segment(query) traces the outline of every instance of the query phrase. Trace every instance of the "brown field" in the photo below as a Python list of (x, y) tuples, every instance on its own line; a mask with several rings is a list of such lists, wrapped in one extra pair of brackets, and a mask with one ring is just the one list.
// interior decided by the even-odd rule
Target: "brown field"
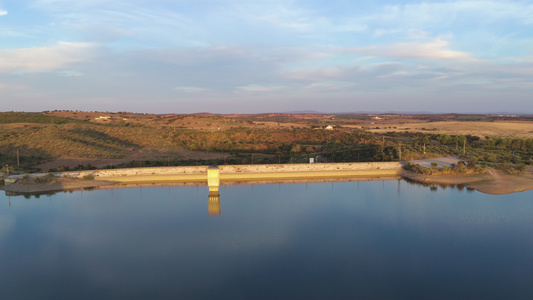
[[(515, 118), (500, 118), (480, 115), (480, 118), (493, 118), (489, 121), (454, 121), (461, 115), (398, 115), (394, 114), (372, 115), (364, 115), (368, 119), (343, 119), (333, 114), (269, 114), (247, 115), (236, 114), (226, 115), (219, 115), (207, 113), (189, 114), (167, 114), (163, 115), (124, 113), (98, 112), (53, 111), (46, 114), (77, 119), (101, 124), (121, 122), (128, 122), (162, 128), (184, 128), (202, 131), (222, 131), (234, 128), (263, 129), (283, 129), (308, 128), (314, 125), (339, 125), (341, 130), (365, 129), (372, 132), (381, 133), (402, 131), (419, 132), (433, 134), (464, 135), (478, 136), (482, 139), (486, 137), (533, 138), (533, 122), (530, 118), (526, 121)], [(110, 117), (103, 120), (99, 117)]]
[(533, 122), (522, 121), (482, 122), (424, 122), (401, 124), (376, 124), (370, 125), (369, 131), (380, 133), (386, 132), (405, 131), (454, 135), (471, 135), (483, 138), (487, 136), (492, 137), (525, 138), (533, 138)]

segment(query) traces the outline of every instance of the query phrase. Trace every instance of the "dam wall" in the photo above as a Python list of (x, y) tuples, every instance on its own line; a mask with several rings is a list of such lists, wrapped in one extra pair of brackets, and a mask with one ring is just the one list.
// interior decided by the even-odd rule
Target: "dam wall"
[[(252, 180), (267, 179), (300, 178), (339, 177), (364, 176), (391, 176), (398, 175), (401, 168), (401, 162), (365, 162), (363, 163), (326, 163), (304, 164), (281, 164), (259, 165), (223, 165), (219, 166), (221, 180)], [(207, 181), (207, 166), (180, 166), (176, 167), (158, 167), (136, 168), (79, 171), (75, 172), (64, 172), (56, 173), (56, 176), (67, 176), (81, 178), (88, 175), (92, 175), (95, 179), (116, 181), (120, 182), (163, 181)]]

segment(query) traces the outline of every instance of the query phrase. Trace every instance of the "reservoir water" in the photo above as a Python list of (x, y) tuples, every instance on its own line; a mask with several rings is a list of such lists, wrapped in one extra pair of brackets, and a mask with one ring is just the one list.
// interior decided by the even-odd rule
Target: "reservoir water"
[(210, 195), (206, 186), (143, 187), (70, 192), (28, 197), (0, 195), (0, 299), (533, 299), (533, 191), (497, 196), (456, 188), (427, 187), (394, 180), (388, 181), (248, 185), (220, 186), (219, 197)]

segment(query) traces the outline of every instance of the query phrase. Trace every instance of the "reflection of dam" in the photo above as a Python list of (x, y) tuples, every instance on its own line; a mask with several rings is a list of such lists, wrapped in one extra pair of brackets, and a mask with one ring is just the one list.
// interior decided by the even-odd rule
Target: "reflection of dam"
[(208, 204), (208, 215), (221, 215), (220, 200), (219, 190), (220, 180), (220, 171), (217, 166), (213, 166), (208, 168), (207, 173), (208, 181), (207, 179), (209, 189)]
[[(207, 170), (207, 183), (209, 188), (208, 203), (208, 214), (213, 216), (217, 216), (221, 214), (221, 209), (219, 189), (220, 185), (220, 169), (216, 166), (210, 166)], [(401, 193), (401, 183), (402, 179), (398, 179), (397, 191), (399, 197)], [(333, 181), (331, 181), (332, 187), (333, 190)], [(359, 181), (357, 181), (358, 185), (359, 188)], [(384, 188), (384, 180), (383, 183)], [(306, 187), (307, 189), (307, 182)], [(253, 184), (252, 189), (253, 191)]]

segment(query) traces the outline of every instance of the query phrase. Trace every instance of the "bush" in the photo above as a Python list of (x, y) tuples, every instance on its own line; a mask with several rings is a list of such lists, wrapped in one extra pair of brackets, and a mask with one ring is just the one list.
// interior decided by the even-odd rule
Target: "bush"
[(94, 180), (95, 178), (93, 174), (89, 174), (82, 177), (84, 180)]
[(438, 163), (436, 162), (431, 162), (431, 166), (433, 167), (437, 167), (438, 165)]

